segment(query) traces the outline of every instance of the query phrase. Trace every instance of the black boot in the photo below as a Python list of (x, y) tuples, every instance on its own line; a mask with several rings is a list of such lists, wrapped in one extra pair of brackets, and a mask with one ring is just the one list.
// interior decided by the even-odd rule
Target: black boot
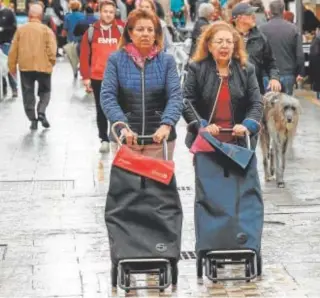
[(38, 118), (38, 120), (43, 124), (41, 125), (45, 128), (49, 128), (50, 126), (50, 125), (45, 115), (46, 114), (39, 113)]
[(30, 129), (33, 130), (37, 130), (38, 128), (38, 121), (36, 120), (32, 120), (31, 123)]

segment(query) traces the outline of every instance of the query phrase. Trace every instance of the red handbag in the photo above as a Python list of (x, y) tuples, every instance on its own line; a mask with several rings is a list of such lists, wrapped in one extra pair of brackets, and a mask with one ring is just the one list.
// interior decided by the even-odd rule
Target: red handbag
[(169, 185), (174, 174), (174, 162), (161, 159), (152, 158), (152, 157), (145, 156), (136, 152), (131, 149), (126, 145), (122, 145), (117, 152), (115, 157), (113, 161), (113, 165), (125, 170), (156, 181), (164, 184)]
[[(204, 139), (200, 133), (199, 133), (196, 138), (191, 147), (189, 151), (194, 154), (195, 154), (198, 152), (214, 152), (215, 150), (208, 142), (208, 141)], [(201, 129), (200, 128), (200, 132), (205, 130)]]

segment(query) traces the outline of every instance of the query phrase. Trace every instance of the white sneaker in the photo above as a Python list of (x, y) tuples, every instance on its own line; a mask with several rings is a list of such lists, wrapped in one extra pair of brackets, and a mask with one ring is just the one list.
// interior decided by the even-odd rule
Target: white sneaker
[(110, 149), (110, 147), (109, 142), (105, 141), (102, 141), (101, 144), (100, 150), (99, 148), (100, 153), (108, 153)]

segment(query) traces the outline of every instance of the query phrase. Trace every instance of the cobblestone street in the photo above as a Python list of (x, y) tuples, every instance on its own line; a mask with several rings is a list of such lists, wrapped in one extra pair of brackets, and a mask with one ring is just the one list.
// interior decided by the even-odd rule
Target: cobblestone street
[[(100, 155), (95, 118), (94, 101), (90, 95), (86, 95), (79, 81), (74, 84), (70, 65), (60, 61), (54, 70), (52, 98), (47, 115), (52, 127), (48, 130), (29, 131), (29, 124), (23, 110), (21, 95), (15, 101), (8, 98), (0, 102), (0, 257), (0, 298), (54, 298), (155, 297), (320, 297), (320, 129), (320, 107), (305, 98), (300, 99), (303, 109), (297, 136), (290, 152), (285, 175), (286, 189), (277, 189), (274, 182), (263, 182), (261, 155), (258, 148), (258, 158), (265, 203), (265, 221), (262, 250), (264, 270), (262, 278), (251, 283), (239, 282), (229, 282), (214, 284), (205, 278), (200, 282), (196, 276), (195, 259), (181, 260), (179, 264), (179, 282), (175, 289), (169, 288), (163, 293), (156, 291), (132, 291), (128, 294), (121, 290), (112, 290), (110, 282), (110, 271), (109, 248), (104, 219), (104, 209), (112, 154)], [(193, 252), (194, 248), (193, 214), (194, 196), (192, 157), (184, 146), (185, 125), (182, 120), (177, 128), (179, 137), (175, 153), (176, 174), (184, 211), (183, 236), (182, 250)], [(227, 267), (226, 271), (233, 270), (232, 274), (244, 274), (237, 269)], [(310, 93), (299, 93), (308, 98)]]

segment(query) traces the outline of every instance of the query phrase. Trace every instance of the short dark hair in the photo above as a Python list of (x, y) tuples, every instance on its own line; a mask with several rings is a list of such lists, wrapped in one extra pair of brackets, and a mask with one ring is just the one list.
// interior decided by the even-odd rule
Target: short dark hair
[(93, 8), (88, 5), (86, 5), (85, 10), (86, 14), (93, 14), (94, 12)]
[(265, 8), (263, 3), (262, 0), (250, 0), (250, 5), (256, 7), (258, 7), (258, 10), (255, 12), (262, 13), (260, 12), (265, 12)]
[(285, 10), (285, 5), (283, 1), (281, 0), (275, 0), (271, 2), (270, 2), (269, 6), (270, 12), (272, 16), (283, 16), (284, 8)]

